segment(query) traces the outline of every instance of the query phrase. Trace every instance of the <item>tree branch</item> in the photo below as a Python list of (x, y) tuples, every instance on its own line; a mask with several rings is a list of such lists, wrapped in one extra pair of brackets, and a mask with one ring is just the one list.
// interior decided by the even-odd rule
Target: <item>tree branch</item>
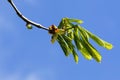
[(24, 21), (27, 23), (25, 24), (30, 24), (35, 26), (35, 27), (43, 29), (49, 31), (49, 29), (43, 26), (42, 25), (32, 21), (27, 18), (21, 14), (21, 13), (17, 8), (13, 2), (12, 0), (8, 0), (8, 1), (11, 5), (15, 11), (18, 16)]

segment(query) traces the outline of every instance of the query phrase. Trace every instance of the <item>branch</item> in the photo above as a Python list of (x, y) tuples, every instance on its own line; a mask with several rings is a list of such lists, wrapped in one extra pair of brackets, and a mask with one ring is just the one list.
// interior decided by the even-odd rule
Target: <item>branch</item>
[(12, 0), (8, 0), (8, 1), (11, 5), (15, 11), (18, 16), (24, 21), (27, 23), (25, 24), (30, 24), (35, 26), (35, 27), (43, 29), (49, 31), (49, 29), (43, 26), (42, 25), (32, 21), (27, 18), (21, 14), (21, 13), (17, 8), (13, 2)]

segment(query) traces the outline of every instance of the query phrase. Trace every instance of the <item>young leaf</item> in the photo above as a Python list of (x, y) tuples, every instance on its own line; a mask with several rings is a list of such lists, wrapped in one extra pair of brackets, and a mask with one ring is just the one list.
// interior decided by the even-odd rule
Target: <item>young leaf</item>
[(80, 37), (78, 33), (78, 28), (74, 28), (74, 41), (76, 46), (78, 50), (80, 50), (84, 47), (81, 45)]
[(78, 26), (78, 30), (81, 32), (79, 33), (83, 35), (81, 36), (85, 36), (84, 37), (88, 42), (89, 40), (89, 36), (87, 32), (87, 31), (82, 28), (80, 27), (82, 26)]
[(72, 22), (70, 23), (74, 22), (78, 24), (82, 24), (84, 22), (82, 20), (76, 19), (69, 19), (71, 18), (67, 19), (70, 21), (68, 22)]
[(68, 56), (70, 52), (69, 53), (69, 48), (67, 44), (62, 37), (63, 36), (58, 35), (58, 36), (57, 40), (63, 51), (66, 56)]
[(88, 49), (90, 52), (92, 56), (97, 62), (101, 62), (101, 58), (102, 58), (99, 52), (88, 42), (87, 41)]
[(74, 34), (71, 30), (71, 32), (67, 33), (67, 35), (72, 41), (74, 38)]
[(99, 52), (86, 40), (82, 33), (81, 34), (82, 38), (87, 49), (91, 55), (97, 62), (101, 62), (101, 58), (102, 58)]
[(98, 44), (103, 47), (110, 50), (111, 49), (113, 48), (112, 44), (109, 43), (101, 39), (97, 36), (87, 31), (88, 35)]
[(73, 56), (76, 63), (78, 63), (79, 59), (79, 58), (75, 50), (73, 50)]
[(72, 53), (72, 52), (75, 47), (72, 43), (71, 39), (67, 36), (63, 35), (62, 36), (64, 40), (64, 42), (65, 40), (67, 44), (71, 53)]
[(84, 48), (80, 49), (80, 51), (82, 54), (86, 59), (91, 60), (92, 58), (92, 57), (88, 50), (84, 41), (80, 39), (81, 40), (81, 44), (83, 47)]
[(105, 48), (109, 50), (113, 48), (113, 45), (109, 43), (104, 41), (105, 45)]
[(70, 37), (63, 35), (64, 40), (65, 40), (68, 45), (70, 50), (74, 57), (75, 62), (78, 63), (78, 56), (75, 50), (75, 48), (73, 44), (72, 43), (71, 39), (68, 38)]
[(85, 44), (87, 49), (89, 53), (97, 62), (101, 62), (101, 58), (102, 58), (100, 54), (89, 42), (84, 40), (84, 44)]
[(51, 38), (51, 42), (54, 43), (56, 40), (58, 36), (58, 34), (53, 34)]

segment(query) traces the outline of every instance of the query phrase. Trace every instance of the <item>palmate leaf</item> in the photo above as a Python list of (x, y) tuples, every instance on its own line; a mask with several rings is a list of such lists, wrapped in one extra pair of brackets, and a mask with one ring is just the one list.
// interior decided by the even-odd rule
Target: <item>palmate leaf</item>
[[(56, 42), (54, 41), (57, 40), (66, 56), (70, 55), (70, 53), (72, 54), (76, 63), (78, 63), (79, 58), (77, 53), (76, 50), (79, 50), (84, 57), (88, 60), (91, 60), (92, 58), (96, 60), (97, 62), (101, 62), (102, 57), (101, 55), (94, 47), (89, 41), (90, 37), (92, 39), (98, 44), (103, 47), (107, 49), (112, 49), (112, 44), (109, 43), (101, 39), (97, 36), (93, 34), (87, 30), (80, 26), (78, 25), (84, 22), (81, 20), (75, 19), (63, 18), (60, 23), (57, 30), (59, 31), (57, 31), (52, 31), (56, 33), (54, 34), (52, 34), (52, 42)], [(58, 30), (62, 30), (60, 31)]]

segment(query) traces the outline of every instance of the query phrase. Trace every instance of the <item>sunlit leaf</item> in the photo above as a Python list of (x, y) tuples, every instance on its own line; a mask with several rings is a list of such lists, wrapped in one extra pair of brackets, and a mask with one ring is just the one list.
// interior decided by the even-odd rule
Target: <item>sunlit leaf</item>
[(53, 34), (51, 38), (51, 42), (54, 43), (56, 40), (58, 36), (58, 34)]
[(70, 52), (69, 53), (69, 48), (67, 44), (62, 37), (63, 36), (58, 35), (58, 36), (57, 40), (62, 49), (66, 56), (68, 56)]
[(65, 40), (68, 46), (70, 51), (68, 52), (71, 52), (72, 54), (72, 52), (75, 47), (72, 43), (71, 39), (67, 36), (63, 35), (62, 36), (64, 40), (64, 42)]
[(80, 26), (78, 26), (78, 30), (80, 31), (80, 35), (81, 33), (83, 37), (84, 35), (84, 38), (88, 41), (89, 41), (89, 37), (90, 38), (86, 30), (85, 30)]
[(76, 63), (78, 63), (79, 59), (79, 58), (76, 52), (73, 50), (73, 56)]
[(101, 39), (97, 36), (88, 31), (87, 31), (89, 36), (98, 44), (103, 47), (110, 50), (110, 48), (111, 50), (113, 46), (111, 46), (113, 45)]
[[(112, 49), (113, 46), (111, 46), (113, 45), (101, 39), (97, 36), (93, 34), (87, 30), (80, 26), (78, 25), (83, 23), (83, 21), (81, 20), (75, 19), (63, 18), (58, 27), (59, 29), (57, 30), (62, 29), (60, 30), (65, 30), (64, 33), (60, 32), (63, 34), (59, 34), (59, 31), (57, 32), (59, 35), (57, 41), (58, 39), (58, 42), (63, 50), (66, 56), (67, 56), (71, 53), (73, 54), (75, 62), (78, 63), (78, 56), (76, 52), (76, 48), (75, 50), (76, 47), (78, 51), (79, 50), (86, 59), (91, 60), (93, 57), (97, 62), (101, 62), (101, 58), (102, 58), (100, 54), (93, 46), (89, 41), (89, 38), (93, 39), (96, 43), (103, 47), (108, 49)], [(74, 40), (74, 44), (73, 42)]]
[(80, 37), (78, 33), (78, 28), (74, 28), (74, 41), (76, 46), (78, 50), (80, 50), (84, 47), (81, 45), (80, 38)]
[(113, 45), (109, 43), (104, 41), (105, 45), (105, 49), (106, 48), (109, 50), (113, 48)]
[(89, 60), (93, 59), (92, 58), (91, 54), (90, 54), (88, 49), (87, 48), (85, 43), (83, 43), (85, 42), (81, 40), (81, 44), (83, 47), (84, 48), (80, 49), (80, 51), (85, 58)]
[(74, 22), (78, 24), (82, 24), (84, 22), (82, 20), (76, 19), (69, 19), (71, 18), (67, 19), (70, 21), (68, 22)]
[(91, 53), (92, 56), (97, 62), (101, 62), (101, 58), (102, 58), (99, 52), (89, 43), (87, 43), (88, 47), (88, 49)]
[(74, 39), (74, 33), (73, 32), (69, 32), (68, 34), (67, 32), (67, 35), (71, 40)]
[(91, 55), (97, 62), (101, 62), (101, 58), (102, 58), (99, 52), (87, 41), (83, 35), (84, 34), (80, 34), (82, 35), (82, 38), (84, 42), (85, 46)]

